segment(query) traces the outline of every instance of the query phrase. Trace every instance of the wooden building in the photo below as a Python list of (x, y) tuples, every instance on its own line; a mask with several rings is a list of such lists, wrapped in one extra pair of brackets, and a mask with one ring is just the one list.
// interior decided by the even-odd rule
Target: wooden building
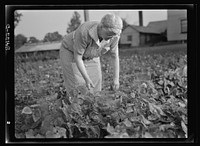
[(30, 43), (25, 44), (18, 49), (14, 51), (16, 52), (14, 53), (24, 53), (35, 52), (40, 51), (38, 52), (43, 51), (50, 51), (59, 50), (60, 46), (61, 46), (61, 42), (47, 42), (45, 43), (38, 43), (28, 44)]
[(28, 44), (28, 43), (20, 47), (19, 49), (15, 50), (15, 55), (23, 58), (31, 58), (36, 59), (34, 58), (43, 59), (57, 59), (59, 56), (59, 51), (61, 44), (61, 42), (48, 42), (44, 43), (40, 43)]
[(148, 27), (132, 25), (128, 25), (123, 31), (121, 35), (120, 42), (120, 46), (135, 47), (140, 46), (151, 45), (155, 43), (160, 41), (162, 38), (161, 33), (162, 33), (161, 31), (156, 29), (153, 27)]
[(154, 21), (148, 22), (150, 23), (146, 26), (153, 29), (161, 33), (166, 33), (167, 29), (167, 20), (162, 20), (160, 21)]
[(168, 22), (167, 25), (167, 40), (170, 41), (187, 41), (187, 10), (168, 10), (167, 13)]

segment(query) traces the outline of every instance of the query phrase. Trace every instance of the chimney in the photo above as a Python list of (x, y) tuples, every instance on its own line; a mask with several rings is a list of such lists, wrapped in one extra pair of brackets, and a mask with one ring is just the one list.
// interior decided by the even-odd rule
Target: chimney
[(143, 26), (143, 16), (142, 11), (139, 11), (139, 26)]
[(86, 21), (84, 22), (89, 21), (89, 11), (88, 10), (84, 10), (84, 19)]

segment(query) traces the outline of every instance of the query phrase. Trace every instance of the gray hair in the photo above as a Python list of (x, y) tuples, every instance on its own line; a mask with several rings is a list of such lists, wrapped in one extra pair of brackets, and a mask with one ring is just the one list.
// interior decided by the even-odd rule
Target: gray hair
[(121, 31), (123, 27), (122, 19), (118, 16), (113, 14), (106, 14), (101, 20), (100, 24), (101, 26), (102, 27), (109, 30), (110, 31), (115, 32), (117, 34), (121, 33)]

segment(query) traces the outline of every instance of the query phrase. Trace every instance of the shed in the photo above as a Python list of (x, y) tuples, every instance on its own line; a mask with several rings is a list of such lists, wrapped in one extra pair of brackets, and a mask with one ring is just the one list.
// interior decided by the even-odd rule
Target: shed
[(61, 42), (49, 42), (45, 43), (40, 43), (28, 44), (28, 43), (19, 48), (20, 49), (15, 50), (15, 53), (16, 57), (20, 57), (21, 59), (26, 61), (27, 60), (38, 60), (43, 59), (41, 60), (50, 59), (57, 59), (59, 56), (59, 51), (61, 44)]
[(61, 42), (50, 42), (46, 43), (40, 43), (28, 44), (28, 43), (19, 48), (20, 49), (15, 50), (15, 53), (26, 53), (30, 52), (45, 51), (50, 51), (59, 50), (60, 46), (61, 46)]

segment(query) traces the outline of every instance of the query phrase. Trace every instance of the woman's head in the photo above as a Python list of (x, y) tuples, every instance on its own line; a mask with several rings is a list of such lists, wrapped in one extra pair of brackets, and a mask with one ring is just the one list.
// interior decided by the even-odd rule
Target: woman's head
[(100, 37), (101, 37), (105, 40), (111, 39), (113, 36), (120, 35), (123, 25), (122, 21), (120, 17), (113, 14), (106, 14), (101, 20), (100, 25), (99, 23), (100, 31)]

